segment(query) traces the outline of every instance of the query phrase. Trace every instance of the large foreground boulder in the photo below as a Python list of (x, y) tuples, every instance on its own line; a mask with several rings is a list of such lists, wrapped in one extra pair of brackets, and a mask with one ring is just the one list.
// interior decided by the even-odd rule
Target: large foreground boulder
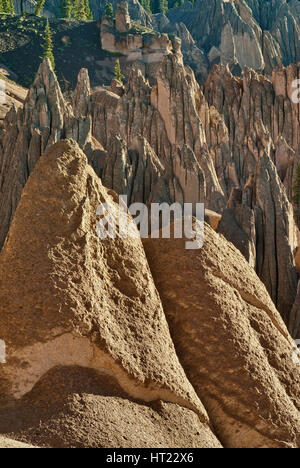
[(0, 411), (0, 431), (16, 439), (33, 443), (41, 447), (70, 448), (144, 448), (189, 447), (216, 448), (221, 447), (207, 425), (203, 424), (195, 412), (181, 406), (159, 400), (147, 403), (140, 400), (134, 400), (121, 388), (117, 380), (112, 376), (89, 369), (75, 366), (71, 367), (58, 367), (51, 370), (41, 379), (31, 391), (13, 406)]
[[(155, 288), (140, 239), (123, 238), (118, 234), (116, 239), (99, 239), (97, 232), (97, 207), (107, 204), (118, 212), (115, 193), (104, 188), (77, 144), (72, 139), (53, 144), (40, 159), (25, 187), (0, 258), (0, 336), (6, 345), (6, 363), (0, 366), (0, 406), (4, 410), (22, 403), (25, 396), (54, 368), (75, 366), (111, 376), (131, 399), (148, 403), (157, 400), (174, 404), (170, 410), (175, 420), (174, 405), (178, 405), (178, 424), (183, 423), (179, 412), (192, 421), (195, 413), (200, 424), (198, 440), (191, 438), (186, 444), (220, 446), (210, 429), (208, 416), (178, 361), (158, 294)], [(142, 430), (134, 435), (126, 431), (129, 442), (118, 442), (120, 446), (137, 445), (145, 439)], [(109, 439), (104, 436), (96, 442), (103, 446), (111, 446), (117, 437)], [(0, 428), (0, 433), (18, 432), (13, 424)], [(54, 401), (50, 383), (44, 401)], [(130, 404), (123, 403), (126, 414), (130, 413)], [(106, 409), (107, 415), (115, 410), (107, 403)], [(80, 432), (80, 418), (74, 417), (77, 422), (76, 431)], [(104, 395), (100, 384), (97, 394)], [(100, 429), (102, 420), (99, 416), (97, 423)], [(150, 409), (144, 409), (150, 419)], [(0, 419), (4, 423), (6, 419), (3, 414)], [(168, 445), (177, 444), (169, 439)], [(92, 421), (87, 414), (88, 425)]]
[(201, 250), (185, 250), (185, 239), (147, 239), (144, 246), (153, 276), (161, 297), (177, 353), (187, 374), (208, 412), (217, 434), (223, 445), (227, 447), (300, 447), (300, 366), (293, 362), (294, 347), (285, 325), (264, 286), (240, 252), (222, 237), (206, 225), (204, 245)]

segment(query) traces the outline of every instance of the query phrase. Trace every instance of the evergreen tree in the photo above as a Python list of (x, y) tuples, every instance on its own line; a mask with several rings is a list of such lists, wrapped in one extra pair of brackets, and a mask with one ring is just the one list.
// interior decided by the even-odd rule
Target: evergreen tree
[(73, 15), (75, 19), (80, 20), (87, 20), (86, 4), (85, 0), (75, 0), (75, 3), (73, 9)]
[(44, 41), (45, 41), (43, 46), (44, 52), (43, 57), (48, 57), (51, 63), (53, 70), (55, 70), (55, 62), (53, 52), (53, 46), (52, 35), (49, 23), (49, 20), (47, 20), (46, 25), (44, 36)]
[(2, 0), (1, 3), (0, 8), (0, 12), (8, 14), (14, 14), (15, 12), (14, 8), (14, 4), (13, 0)]
[(115, 64), (114, 71), (114, 78), (122, 83), (125, 77), (122, 73), (120, 65), (120, 63), (119, 59), (117, 59)]
[(168, 10), (168, 0), (150, 0), (151, 2), (151, 9), (154, 14), (159, 13), (166, 13)]
[(89, 0), (85, 0), (85, 5), (86, 15), (88, 20), (92, 20), (94, 19), (92, 11), (90, 6), (90, 2)]
[(2, 0), (2, 5), (3, 11), (4, 13), (8, 13), (9, 5), (9, 4), (8, 0)]
[(105, 8), (105, 15), (108, 17), (113, 18), (114, 14), (113, 6), (112, 3), (108, 2), (110, 3), (106, 3)]
[(37, 3), (35, 7), (34, 14), (39, 17), (42, 15), (42, 11), (45, 3), (45, 0), (37, 0)]
[(168, 0), (160, 0), (159, 3), (160, 12), (164, 14), (168, 11)]
[(141, 4), (143, 7), (147, 12), (152, 13), (151, 8), (151, 4), (150, 0), (141, 0)]
[(73, 4), (72, 0), (61, 0), (60, 11), (61, 9), (61, 17), (70, 19), (72, 15)]
[(9, 13), (13, 15), (15, 14), (14, 1), (15, 0), (10, 0), (9, 3)]

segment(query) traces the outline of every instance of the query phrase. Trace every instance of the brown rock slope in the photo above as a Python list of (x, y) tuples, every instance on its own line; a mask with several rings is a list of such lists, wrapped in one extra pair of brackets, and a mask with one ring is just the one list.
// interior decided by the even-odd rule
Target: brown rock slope
[(219, 444), (205, 424), (201, 423), (196, 413), (178, 405), (165, 402), (160, 400), (149, 403), (132, 399), (120, 386), (116, 379), (112, 376), (89, 369), (74, 366), (55, 368), (48, 372), (28, 394), (12, 407), (1, 411), (0, 431), (16, 439), (37, 444), (41, 447), (70, 448), (81, 448), (122, 447), (126, 448), (149, 447), (190, 447), (217, 448)]
[(20, 448), (36, 448), (34, 447), (15, 440), (10, 439), (0, 436), (0, 448), (7, 448), (11, 449)]
[[(97, 207), (106, 203), (118, 209), (114, 201), (115, 193), (104, 188), (75, 142), (66, 139), (51, 147), (39, 161), (24, 190), (3, 249), (0, 255), (0, 337), (6, 342), (7, 362), (0, 367), (0, 403), (4, 411), (8, 403), (17, 403), (55, 366), (77, 366), (112, 376), (132, 401), (137, 399), (147, 402), (158, 400), (165, 401), (175, 420), (174, 405), (178, 405), (178, 425), (183, 424), (180, 414), (190, 420), (190, 426), (198, 414), (198, 438), (192, 440), (186, 435), (186, 444), (220, 446), (208, 426), (209, 422), (206, 412), (187, 379), (177, 358), (158, 294), (155, 288), (140, 240), (123, 238), (100, 240), (97, 235)], [(98, 444), (113, 446), (109, 439), (99, 435)], [(137, 443), (138, 435), (131, 437), (130, 432), (125, 446)], [(79, 430), (81, 418), (75, 407), (76, 430)], [(13, 425), (2, 428), (1, 433), (16, 432)], [(151, 410), (144, 409), (150, 418)], [(167, 444), (174, 443), (172, 437)], [(107, 413), (111, 412), (108, 402)], [(4, 414), (0, 419), (5, 422)]]
[(18, 109), (13, 106), (4, 119), (0, 145), (0, 249), (3, 244), (24, 186), (40, 155), (47, 147), (64, 138), (74, 138), (82, 148), (91, 154), (92, 140), (90, 133), (91, 122), (89, 118), (76, 118), (71, 107), (65, 102), (56, 76), (51, 67), (50, 61), (46, 58), (40, 66), (34, 82), (30, 88), (23, 107)]
[(292, 361), (293, 343), (279, 314), (276, 310), (264, 286), (239, 251), (206, 225), (204, 247), (197, 251), (185, 250), (185, 240), (177, 239), (146, 240), (145, 249), (155, 282), (160, 294), (178, 355), (187, 374), (208, 412), (219, 439), (227, 447), (296, 447), (300, 445), (300, 368)]

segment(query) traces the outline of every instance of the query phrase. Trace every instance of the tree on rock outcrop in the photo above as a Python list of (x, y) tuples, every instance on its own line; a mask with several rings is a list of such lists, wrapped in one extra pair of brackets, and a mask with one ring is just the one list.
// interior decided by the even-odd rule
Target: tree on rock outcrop
[(53, 46), (52, 35), (49, 23), (49, 21), (48, 19), (46, 23), (45, 34), (45, 38), (44, 36), (45, 42), (43, 46), (44, 52), (43, 57), (47, 57), (50, 60), (53, 70), (55, 70), (55, 62), (53, 52)]
[(150, 0), (141, 0), (141, 2), (140, 2), (143, 7), (147, 12), (152, 13), (151, 8), (151, 4)]
[(105, 8), (105, 15), (110, 18), (113, 18), (114, 14), (113, 6), (112, 3), (108, 2), (110, 3), (106, 3)]
[(93, 18), (92, 9), (91, 11), (89, 0), (75, 0), (75, 3), (73, 7), (73, 15), (75, 19), (80, 20), (92, 20)]
[(151, 2), (151, 9), (154, 14), (159, 13), (166, 13), (168, 10), (168, 0), (150, 0)]
[(73, 4), (72, 0), (61, 0), (60, 11), (61, 9), (61, 17), (70, 19), (72, 15)]
[(90, 6), (90, 2), (89, 0), (85, 0), (85, 7), (87, 18), (87, 20), (93, 20), (94, 18), (93, 19), (93, 14)]
[(13, 0), (1, 0), (0, 3), (0, 13), (13, 14), (11, 15), (15, 14), (14, 4)]
[(42, 11), (44, 7), (45, 1), (46, 0), (38, 0), (34, 11), (34, 14), (39, 17), (42, 15)]
[(122, 73), (119, 59), (117, 59), (115, 64), (114, 71), (114, 78), (122, 83), (125, 77)]

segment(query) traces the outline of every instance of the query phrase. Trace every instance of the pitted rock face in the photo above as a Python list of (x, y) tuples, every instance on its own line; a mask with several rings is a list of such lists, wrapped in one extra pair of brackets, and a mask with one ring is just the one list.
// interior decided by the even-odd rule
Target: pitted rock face
[(197, 251), (185, 250), (185, 239), (148, 239), (143, 243), (155, 283), (159, 291), (177, 353), (188, 376), (206, 407), (219, 439), (225, 447), (299, 447), (300, 441), (300, 389), (300, 367), (293, 362), (294, 344), (281, 318), (262, 283), (239, 251), (207, 225), (203, 248)]
[(13, 406), (0, 411), (0, 431), (10, 436), (42, 447), (69, 448), (133, 448), (176, 447), (221, 448), (220, 444), (207, 426), (200, 421), (196, 413), (186, 408), (159, 400), (147, 403), (134, 399), (124, 391), (113, 376), (82, 367), (75, 366), (71, 367), (56, 367), (44, 375), (31, 391)]
[(0, 335), (6, 344), (6, 364), (0, 367), (0, 393), (2, 406), (9, 401), (18, 400), (34, 386), (44, 374), (56, 366), (79, 366), (113, 374), (123, 389), (133, 398), (148, 401), (159, 399), (172, 402), (194, 410), (203, 424), (208, 424), (207, 414), (186, 377), (176, 355), (162, 307), (149, 270), (140, 239), (124, 238), (117, 232), (117, 239), (100, 239), (97, 235), (97, 207), (106, 204), (117, 211), (114, 217), (118, 228), (118, 198), (115, 193), (104, 188), (76, 143), (67, 139), (53, 146), (41, 157), (24, 190), (5, 244), (0, 256)]

